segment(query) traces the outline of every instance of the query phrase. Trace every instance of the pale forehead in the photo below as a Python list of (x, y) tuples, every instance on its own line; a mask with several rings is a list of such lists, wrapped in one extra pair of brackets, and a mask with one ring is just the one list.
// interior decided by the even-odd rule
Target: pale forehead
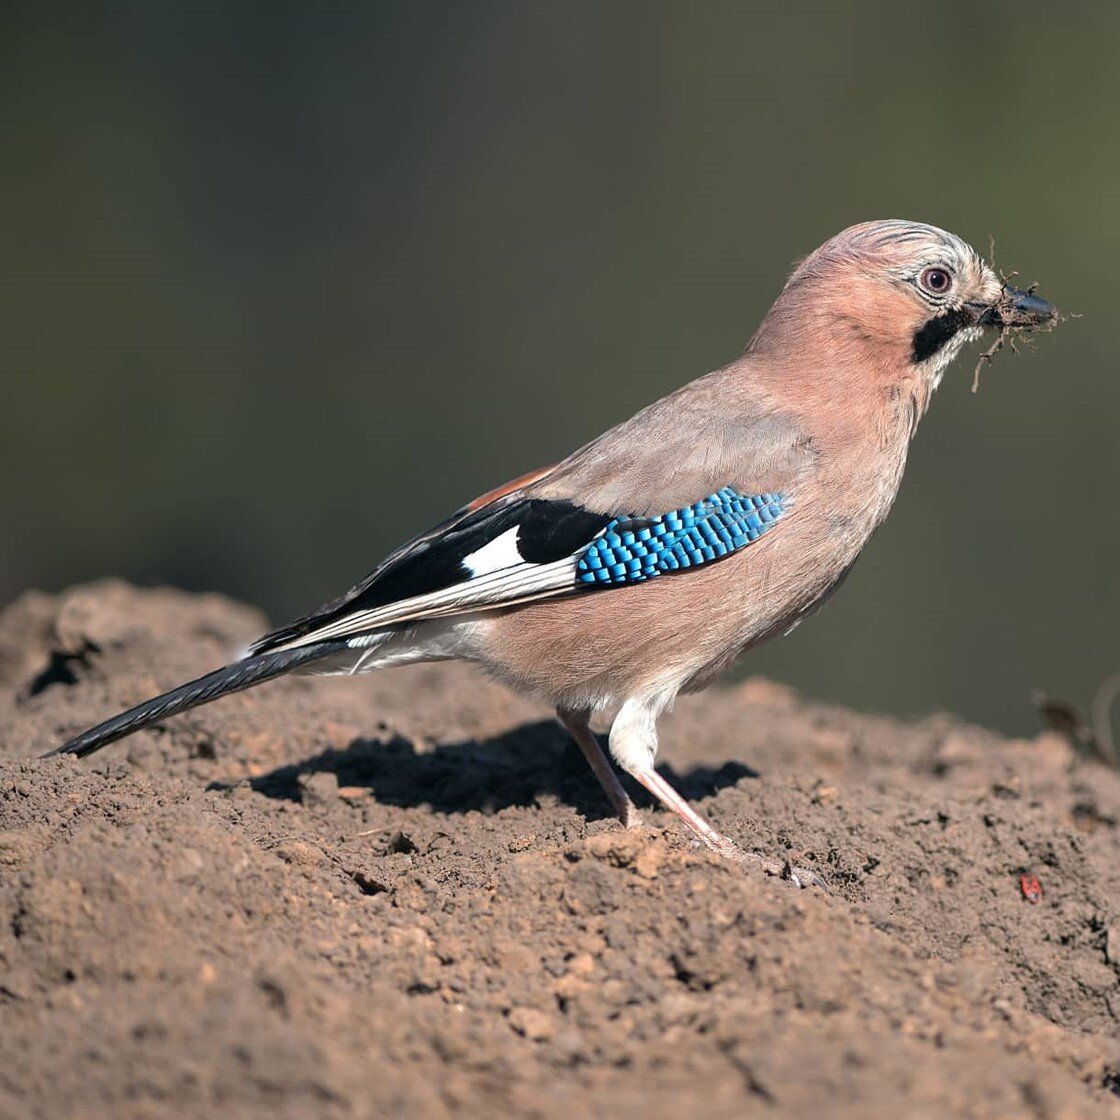
[(880, 220), (853, 226), (839, 234), (834, 240), (839, 248), (898, 261), (934, 262), (938, 260), (962, 267), (970, 265), (982, 270), (983, 261), (975, 250), (960, 238), (950, 232), (928, 224), (901, 220)]

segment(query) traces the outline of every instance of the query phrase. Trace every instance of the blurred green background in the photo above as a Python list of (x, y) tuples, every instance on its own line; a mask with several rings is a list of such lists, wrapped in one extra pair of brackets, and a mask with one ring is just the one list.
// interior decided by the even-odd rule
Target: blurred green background
[(0, 603), (30, 586), (52, 589), (105, 574), (229, 592), (282, 619), (338, 594), (392, 546), (489, 486), (556, 458), (669, 389), (736, 356), (798, 257), (853, 221), (894, 215), (942, 224), (984, 249), (994, 233), (1000, 263), (1082, 316), (1019, 357), (1002, 356), (972, 397), (968, 357), (950, 372), (918, 437), (898, 505), (842, 592), (810, 625), (748, 658), (746, 666), (857, 707), (907, 714), (943, 707), (1015, 732), (1035, 728), (1030, 692), (1040, 686), (1083, 705), (1120, 662), (1116, 424), (1120, 393), (1115, 354), (1120, 30), (1114, 5), (968, 4), (527, 3), (183, 4), (147, 0), (110, 6), (6, 5), (0, 15), (4, 120), (0, 566)]

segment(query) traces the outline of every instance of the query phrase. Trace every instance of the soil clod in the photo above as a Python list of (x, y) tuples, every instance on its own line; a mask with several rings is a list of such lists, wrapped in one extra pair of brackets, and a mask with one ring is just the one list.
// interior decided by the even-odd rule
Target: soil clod
[(610, 1115), (734, 1120), (761, 1112), (780, 1120), (1053, 1116), (1117, 1120), (1120, 773), (1054, 730), (1013, 741), (943, 716), (909, 724), (817, 705), (761, 682), (683, 699), (664, 723), (662, 755), (702, 810), (740, 847), (818, 866), (830, 891), (801, 890), (698, 849), (665, 813), (643, 809), (641, 828), (620, 829), (592, 776), (568, 767), (568, 741), (546, 712), (455, 665), (402, 670), (362, 679), (281, 680), (215, 704), (84, 762), (35, 759), (63, 736), (155, 689), (201, 674), (265, 627), (253, 612), (219, 599), (107, 584), (41, 598), (35, 618), (66, 618), (68, 651), (95, 640), (102, 651), (64, 687), (28, 688), (52, 657), (55, 625), (29, 627), (18, 603), (0, 617), (0, 647), (27, 653), (8, 662), (0, 702), (0, 1116), (299, 1118), (505, 1116), (571, 1120)]

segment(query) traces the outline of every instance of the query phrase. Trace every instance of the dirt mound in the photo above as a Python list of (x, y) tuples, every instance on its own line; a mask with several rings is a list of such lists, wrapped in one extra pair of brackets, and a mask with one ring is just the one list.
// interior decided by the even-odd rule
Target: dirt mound
[(442, 1117), (454, 1115), (720, 1117), (1119, 1117), (1120, 777), (1077, 756), (1054, 734), (1016, 743), (939, 716), (912, 726), (809, 704), (762, 680), (684, 700), (664, 725), (664, 765), (720, 828), (753, 849), (788, 856), (826, 876), (831, 892), (802, 891), (698, 852), (663, 814), (646, 812), (647, 829), (623, 834), (611, 820), (597, 784), (547, 713), (458, 667), (421, 667), (358, 680), (285, 679), (224, 700), (118, 744), (87, 761), (31, 759), (72, 731), (215, 665), (265, 626), (256, 613), (221, 599), (102, 583), (57, 596), (26, 595), (0, 618), (0, 1116)]

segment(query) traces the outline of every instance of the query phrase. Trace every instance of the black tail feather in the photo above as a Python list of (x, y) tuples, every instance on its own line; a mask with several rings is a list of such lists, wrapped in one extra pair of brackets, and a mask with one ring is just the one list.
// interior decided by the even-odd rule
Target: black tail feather
[(309, 646), (247, 657), (142, 703), (81, 733), (43, 757), (66, 754), (83, 757), (120, 738), (183, 711), (205, 704), (222, 696), (248, 688), (346, 648), (345, 642), (324, 642)]

